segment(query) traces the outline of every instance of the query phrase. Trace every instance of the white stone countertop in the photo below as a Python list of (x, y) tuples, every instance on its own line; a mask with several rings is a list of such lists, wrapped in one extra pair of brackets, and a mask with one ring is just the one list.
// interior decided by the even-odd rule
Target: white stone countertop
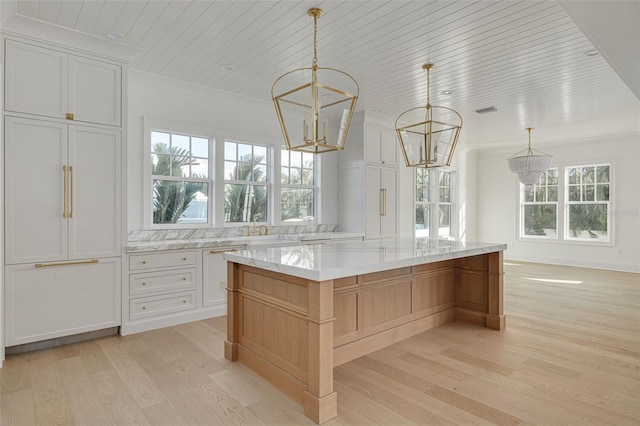
[(224, 247), (247, 248), (253, 248), (269, 246), (278, 247), (294, 245), (298, 245), (302, 242), (317, 240), (329, 240), (334, 241), (344, 239), (362, 239), (363, 233), (339, 232), (321, 232), (319, 233), (279, 234), (256, 236), (231, 236), (214, 238), (162, 240), (140, 241), (129, 241), (127, 246), (123, 249), (125, 253), (187, 249), (214, 248)]
[(316, 281), (320, 281), (440, 261), (506, 250), (507, 244), (472, 242), (466, 242), (420, 238), (401, 238), (397, 239), (333, 241), (329, 244), (311, 245), (302, 244), (289, 247), (264, 247), (225, 253), (224, 258), (229, 261)]

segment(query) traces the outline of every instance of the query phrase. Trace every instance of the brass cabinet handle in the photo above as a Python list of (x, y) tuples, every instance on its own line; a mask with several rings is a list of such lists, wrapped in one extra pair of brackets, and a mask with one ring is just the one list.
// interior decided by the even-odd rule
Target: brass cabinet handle
[(380, 193), (381, 191), (381, 198), (380, 215), (382, 216), (386, 216), (386, 190), (387, 192), (386, 188), (381, 188)]
[(188, 302), (185, 300), (182, 301), (184, 305), (185, 304)]
[(66, 114), (65, 118), (69, 120), (74, 120), (74, 114), (70, 113), (66, 113)]
[(73, 265), (94, 264), (98, 264), (100, 260), (96, 259), (91, 259), (93, 260), (79, 261), (62, 262), (54, 263), (49, 263), (45, 264), (39, 263), (35, 264), (35, 268), (45, 268), (49, 267), (68, 266)]
[(141, 263), (142, 265), (143, 263), (143, 265), (147, 263), (147, 261), (146, 260), (142, 260)]
[(63, 172), (63, 211), (62, 216), (63, 218), (67, 218), (67, 209), (68, 199), (67, 188), (68, 184), (67, 179), (67, 166), (63, 164), (62, 168)]
[(183, 261), (187, 261), (187, 257), (183, 257), (182, 259)]
[(238, 250), (234, 248), (235, 249), (228, 249), (212, 250), (208, 253), (211, 254), (217, 254), (229, 252), (234, 252)]
[(141, 308), (142, 310), (146, 310), (146, 306), (142, 306)]
[(70, 197), (71, 201), (70, 202), (70, 210), (69, 217), (72, 218), (74, 217), (74, 181), (73, 166), (69, 166), (70, 184)]
[(141, 284), (142, 286), (146, 286), (146, 282), (142, 282)]
[(186, 277), (182, 277), (182, 280), (185, 281), (188, 279)]

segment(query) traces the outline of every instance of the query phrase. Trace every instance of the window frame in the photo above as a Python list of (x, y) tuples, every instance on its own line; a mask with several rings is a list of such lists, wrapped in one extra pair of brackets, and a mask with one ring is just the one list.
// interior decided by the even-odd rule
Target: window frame
[[(221, 159), (223, 172), (222, 189), (223, 214), (220, 220), (224, 227), (242, 226), (249, 223), (266, 224), (274, 223), (271, 219), (273, 216), (273, 190), (274, 162), (273, 147), (267, 144), (258, 142), (249, 142), (235, 138), (226, 137), (221, 143), (223, 147), (223, 154)], [(227, 222), (224, 210), (227, 185), (244, 185), (248, 187), (264, 187), (266, 191), (266, 203), (265, 210), (268, 217), (251, 218), (247, 221), (237, 222)], [(227, 159), (224, 153), (227, 143), (239, 144), (252, 146), (252, 157), (254, 154), (254, 147), (264, 147), (266, 151), (265, 158), (265, 178), (264, 182), (251, 180), (231, 180), (226, 178), (226, 165)], [(241, 163), (238, 161), (238, 155), (236, 155), (236, 163)]]
[[(413, 189), (414, 211), (413, 217), (414, 225), (414, 229), (413, 233), (415, 237), (425, 238), (454, 239), (458, 238), (458, 227), (454, 225), (457, 223), (457, 210), (456, 208), (458, 201), (457, 197), (458, 191), (457, 187), (458, 183), (457, 169), (450, 167), (438, 167), (436, 168), (416, 168), (413, 174)], [(416, 210), (418, 205), (424, 205), (428, 207), (429, 213), (427, 232), (419, 232), (416, 228)], [(425, 170), (428, 174), (428, 200), (417, 201), (418, 173), (424, 173)], [(440, 235), (440, 205), (448, 205), (450, 214), (449, 235)], [(441, 173), (449, 173), (449, 201), (441, 201), (441, 190), (440, 181)]]
[[(561, 190), (560, 186), (561, 180), (559, 176), (560, 169), (557, 167), (552, 167), (546, 171), (540, 179), (545, 179), (545, 185), (540, 185), (539, 183), (533, 184), (534, 201), (526, 201), (524, 198), (527, 185), (519, 184), (519, 218), (518, 237), (522, 239), (547, 240), (557, 240), (560, 236), (560, 214), (561, 194)], [(525, 213), (524, 206), (555, 205), (555, 236), (525, 234)], [(548, 201), (549, 189), (552, 186), (556, 186), (556, 202)], [(545, 189), (545, 201), (536, 201), (537, 189), (542, 187)], [(556, 185), (549, 185), (549, 170), (556, 170)]]
[[(214, 211), (215, 181), (214, 177), (215, 169), (215, 138), (209, 130), (166, 120), (151, 119), (145, 117), (143, 121), (144, 135), (143, 187), (143, 211), (144, 215), (143, 222), (144, 229), (202, 228), (214, 227)], [(208, 177), (206, 181), (208, 187), (207, 192), (208, 202), (206, 223), (153, 223), (153, 188), (155, 176), (151, 174), (152, 166), (151, 132), (158, 132), (208, 139)], [(204, 179), (182, 178), (164, 176), (163, 180), (192, 181), (204, 182)]]
[[(587, 162), (587, 164), (580, 164), (573, 166), (567, 166), (565, 169), (565, 207), (564, 221), (565, 225), (564, 240), (575, 242), (590, 242), (608, 243), (612, 241), (612, 198), (612, 168), (611, 164), (604, 162)], [(607, 227), (607, 239), (596, 238), (595, 242), (592, 238), (570, 237), (570, 205), (606, 205)], [(570, 201), (570, 186), (577, 186), (581, 187), (585, 186), (584, 181), (577, 185), (570, 183), (569, 175), (570, 169), (585, 168), (594, 167), (594, 180), (593, 184), (594, 190), (594, 201), (582, 200), (583, 194), (582, 188), (580, 191), (581, 197), (581, 201)], [(604, 201), (596, 200), (598, 192), (597, 189), (598, 185), (597, 176), (598, 178), (597, 168), (607, 166), (609, 179), (606, 185), (608, 188), (608, 200)], [(581, 173), (581, 181), (583, 175)]]
[[(279, 198), (278, 202), (279, 210), (279, 222), (282, 224), (288, 223), (305, 225), (317, 223), (318, 211), (318, 196), (319, 192), (318, 187), (318, 174), (319, 166), (318, 156), (313, 154), (299, 151), (295, 151), (287, 150), (284, 146), (280, 148), (279, 157), (279, 192)], [(291, 222), (287, 222), (282, 219), (282, 197), (283, 189), (309, 189), (313, 191), (313, 215), (311, 220), (303, 220)], [(304, 167), (304, 156), (311, 156), (313, 163), (312, 174), (313, 172), (313, 181), (311, 185), (306, 185), (301, 182), (300, 184), (282, 183), (282, 169), (286, 167), (290, 170), (287, 176), (291, 176), (291, 154), (301, 154), (301, 170), (310, 170)], [(282, 157), (285, 153), (289, 156), (288, 165), (285, 167)]]
[[(615, 169), (616, 171), (615, 159), (608, 158), (597, 160), (572, 161), (558, 162), (554, 161), (553, 168), (558, 168), (558, 206), (556, 215), (557, 231), (557, 238), (543, 238), (532, 236), (522, 236), (520, 230), (523, 225), (522, 198), (521, 184), (516, 176), (514, 176), (517, 197), (516, 204), (516, 241), (529, 242), (535, 242), (549, 244), (560, 244), (598, 246), (615, 246), (615, 218), (613, 214), (615, 210)], [(569, 168), (594, 166), (597, 165), (609, 165), (609, 191), (608, 240), (597, 239), (575, 238), (566, 238), (568, 231), (568, 179), (567, 174)]]

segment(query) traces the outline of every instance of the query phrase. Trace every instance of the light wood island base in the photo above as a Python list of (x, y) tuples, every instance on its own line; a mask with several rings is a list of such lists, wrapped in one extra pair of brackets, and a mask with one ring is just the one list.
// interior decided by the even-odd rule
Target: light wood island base
[(337, 366), (437, 326), (458, 320), (470, 322), (498, 330), (504, 329), (502, 251), (323, 281), (315, 281), (232, 262), (228, 263), (228, 295), (227, 340), (225, 344), (225, 357), (231, 361), (239, 361), (258, 373), (277, 388), (303, 406), (305, 415), (319, 424), (337, 416), (337, 395), (333, 388), (333, 368)]

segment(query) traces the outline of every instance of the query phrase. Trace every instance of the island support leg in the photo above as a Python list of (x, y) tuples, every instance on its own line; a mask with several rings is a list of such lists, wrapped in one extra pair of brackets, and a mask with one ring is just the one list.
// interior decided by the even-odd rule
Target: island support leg
[(325, 281), (319, 282), (309, 281), (308, 292), (308, 387), (304, 395), (304, 414), (319, 424), (337, 416), (337, 395), (333, 388), (333, 328), (334, 324), (333, 301), (333, 281)]
[(503, 278), (504, 274), (503, 263), (503, 251), (488, 254), (488, 312), (486, 318), (486, 327), (497, 330), (504, 330), (506, 326), (506, 319), (503, 308)]
[(238, 361), (238, 353), (239, 331), (237, 325), (238, 321), (237, 317), (239, 300), (238, 289), (239, 285), (238, 281), (239, 277), (238, 264), (231, 262), (227, 262), (227, 340), (225, 340), (224, 351), (225, 358), (233, 362)]

